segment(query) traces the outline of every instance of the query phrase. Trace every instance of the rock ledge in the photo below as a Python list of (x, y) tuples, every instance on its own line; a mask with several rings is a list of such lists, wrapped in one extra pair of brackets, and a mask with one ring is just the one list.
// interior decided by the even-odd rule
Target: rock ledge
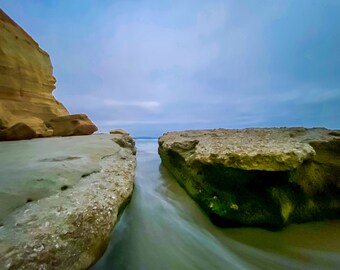
[(303, 222), (328, 218), (340, 218), (340, 132), (319, 128), (310, 129), (300, 128), (273, 128), (271, 129), (256, 129), (228, 130), (224, 129), (175, 132), (166, 133), (159, 140), (159, 153), (163, 163), (173, 174), (178, 181), (206, 212), (216, 224), (223, 226), (258, 226), (272, 228), (279, 228), (291, 222)]
[[(0, 269), (85, 269), (92, 265), (104, 252), (110, 238), (112, 230), (117, 221), (118, 215), (129, 201), (133, 190), (135, 168), (136, 164), (134, 143), (131, 138), (122, 148), (115, 142), (128, 141), (121, 135), (94, 135), (82, 137), (56, 138), (41, 139), (21, 142), (22, 144), (37, 143), (36, 147), (43, 143), (54, 144), (59, 143), (61, 148), (62, 144), (74, 145), (77, 140), (82, 140), (81, 149), (88, 148), (92, 155), (77, 152), (76, 146), (70, 156), (60, 156), (56, 154), (50, 158), (42, 158), (36, 161), (49, 170), (50, 163), (54, 168), (58, 163), (64, 171), (55, 171), (56, 178), (46, 179), (51, 174), (45, 173), (45, 178), (26, 180), (37, 185), (44, 183), (51, 185), (50, 190), (57, 186), (57, 190), (50, 195), (48, 191), (43, 194), (37, 192), (38, 199), (31, 197), (30, 201), (0, 219)], [(70, 176), (67, 168), (73, 166), (72, 172), (78, 174), (78, 179), (67, 185), (61, 181), (70, 181)], [(99, 153), (96, 147), (101, 146), (111, 145), (111, 149)], [(91, 171), (87, 171), (89, 158), (90, 159), (98, 165), (92, 167)], [(11, 182), (6, 186), (2, 187), (2, 191), (11, 190)], [(77, 166), (82, 166), (85, 170), (83, 174)], [(32, 177), (40, 177), (33, 170)], [(12, 142), (1, 142), (9, 147)], [(27, 190), (28, 194), (35, 188), (32, 184), (31, 190)], [(20, 179), (18, 179), (17, 190), (20, 185)], [(56, 184), (48, 184), (54, 180)]]

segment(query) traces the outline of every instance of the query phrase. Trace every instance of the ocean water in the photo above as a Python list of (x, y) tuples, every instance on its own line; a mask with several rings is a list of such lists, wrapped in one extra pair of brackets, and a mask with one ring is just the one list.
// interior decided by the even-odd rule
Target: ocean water
[(296, 225), (291, 225), (279, 232), (272, 232), (262, 229), (252, 228), (222, 229), (213, 225), (207, 217), (178, 184), (168, 171), (162, 167), (157, 151), (157, 140), (148, 139), (144, 140), (136, 140), (137, 146), (137, 165), (135, 190), (130, 204), (127, 206), (113, 232), (112, 239), (104, 256), (90, 269), (144, 270), (163, 269), (161, 270), (231, 269), (340, 269), (340, 220), (329, 221)]

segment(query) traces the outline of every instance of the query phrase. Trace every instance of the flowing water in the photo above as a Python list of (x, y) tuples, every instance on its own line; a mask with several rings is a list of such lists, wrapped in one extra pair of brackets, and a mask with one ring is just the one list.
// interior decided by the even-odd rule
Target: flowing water
[(105, 254), (92, 270), (106, 269), (129, 270), (156, 270), (226, 269), (340, 269), (340, 220), (287, 226), (283, 231), (273, 232), (254, 228), (222, 229), (214, 226), (205, 215), (176, 182), (166, 169), (162, 167), (157, 152), (157, 140), (137, 140), (137, 159), (136, 184), (134, 194), (130, 203), (123, 213), (113, 233), (112, 240)]

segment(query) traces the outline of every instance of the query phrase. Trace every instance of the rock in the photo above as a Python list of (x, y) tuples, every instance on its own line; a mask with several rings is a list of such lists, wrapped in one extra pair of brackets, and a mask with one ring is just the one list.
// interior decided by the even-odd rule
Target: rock
[(1, 39), (0, 44), (0, 117), (2, 125), (2, 129), (10, 127), (26, 118), (29, 115), (45, 121), (57, 116), (66, 115), (69, 113), (64, 106), (53, 97), (52, 92), (55, 88), (55, 79), (52, 73), (52, 65), (48, 54), (40, 48), (38, 44), (19, 26), (12, 20), (0, 9), (0, 35)]
[(76, 115), (71, 115), (58, 117), (54, 118), (47, 122), (46, 121), (46, 126), (52, 129), (53, 129), (53, 136), (66, 136), (85, 135), (89, 135), (97, 131), (97, 128), (88, 117), (84, 114), (74, 114)]
[(115, 130), (111, 130), (110, 133), (111, 134), (118, 134), (125, 135), (129, 135), (129, 133), (123, 129), (113, 129)]
[[(24, 124), (35, 132), (37, 137), (50, 137), (54, 132), (46, 126), (45, 123), (56, 117), (69, 115), (67, 109), (53, 97), (52, 93), (55, 88), (55, 84), (56, 80), (53, 76), (53, 68), (48, 54), (19, 26), (0, 9), (0, 131), (10, 129), (19, 123)], [(93, 133), (93, 125), (85, 124), (78, 128), (74, 134), (89, 134)], [(25, 139), (24, 133), (16, 137), (20, 139)], [(6, 140), (7, 136), (2, 136), (1, 140)], [(8, 130), (6, 134), (13, 132), (13, 130)], [(15, 137), (11, 136), (9, 137), (12, 141)], [(29, 133), (27, 139), (32, 137)], [(17, 128), (15, 132), (21, 132)]]
[(164, 134), (159, 140), (159, 153), (163, 163), (192, 197), (205, 211), (214, 223), (221, 226), (256, 226), (277, 229), (291, 223), (296, 223), (340, 217), (340, 132), (324, 129), (286, 128), (272, 128), (274, 129), (211, 130), (172, 132)]
[(31, 139), (37, 137), (37, 135), (34, 129), (33, 129), (24, 123), (18, 123), (13, 126), (0, 132), (0, 140), (16, 140)]
[(113, 139), (118, 145), (124, 148), (128, 148), (132, 149), (132, 152), (135, 156), (137, 151), (136, 149), (134, 140), (129, 135), (125, 134), (124, 133), (121, 137)]
[(91, 135), (91, 136), (47, 138), (16, 142), (0, 142), (0, 148), (5, 151), (0, 153), (0, 168), (2, 168), (0, 179), (0, 269), (87, 269), (100, 257), (105, 250), (109, 241), (112, 230), (118, 219), (118, 215), (130, 200), (133, 190), (136, 161), (132, 148), (121, 147), (114, 141), (121, 139), (122, 135)]

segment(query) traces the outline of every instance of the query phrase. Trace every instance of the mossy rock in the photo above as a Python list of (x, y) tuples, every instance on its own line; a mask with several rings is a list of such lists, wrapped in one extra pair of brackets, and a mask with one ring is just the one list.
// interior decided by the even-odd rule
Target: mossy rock
[[(179, 141), (173, 140), (174, 144), (167, 144), (167, 134), (160, 139), (159, 153), (163, 164), (174, 176), (179, 183), (207, 214), (215, 224), (224, 227), (236, 227), (245, 226), (262, 227), (274, 230), (279, 229), (290, 223), (299, 223), (340, 217), (340, 199), (339, 184), (340, 167), (333, 159), (338, 157), (339, 140), (332, 141), (333, 146), (328, 148), (324, 141), (315, 144), (313, 150), (317, 153), (312, 157), (301, 161), (300, 165), (286, 170), (258, 170), (254, 169), (246, 170), (242, 168), (231, 167), (214, 153), (206, 154), (207, 159), (200, 158), (197, 148), (202, 141), (197, 134), (188, 139), (191, 135), (189, 131), (180, 133)], [(210, 136), (210, 147), (218, 136)], [(194, 143), (189, 143), (192, 139)]]

